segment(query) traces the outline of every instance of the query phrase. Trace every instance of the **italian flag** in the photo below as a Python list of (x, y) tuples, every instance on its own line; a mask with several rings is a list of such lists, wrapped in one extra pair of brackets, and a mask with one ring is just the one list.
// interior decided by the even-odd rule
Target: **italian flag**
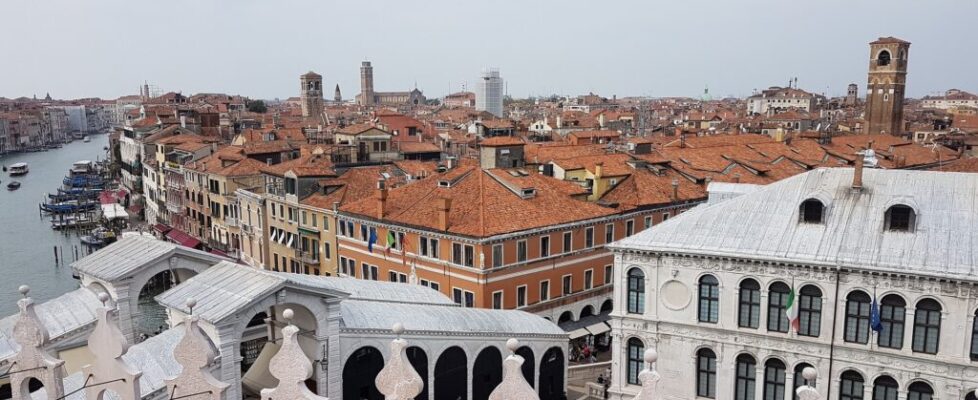
[(796, 295), (794, 288), (792, 288), (788, 295), (787, 306), (786, 311), (786, 315), (790, 325), (791, 329), (798, 333), (800, 328), (799, 311), (799, 307), (797, 302)]

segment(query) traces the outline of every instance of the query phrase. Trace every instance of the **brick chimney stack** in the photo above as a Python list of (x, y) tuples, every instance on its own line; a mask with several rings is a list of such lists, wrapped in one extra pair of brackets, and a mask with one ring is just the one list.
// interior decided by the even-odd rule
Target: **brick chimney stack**
[(378, 201), (377, 219), (383, 219), (385, 214), (386, 204), (388, 192), (385, 179), (381, 178), (378, 181), (377, 186), (379, 202)]
[(863, 152), (859, 152), (855, 161), (853, 178), (852, 185), (852, 189), (860, 190), (863, 186)]
[(679, 183), (678, 179), (673, 179), (672, 182), (672, 200), (673, 202), (677, 202), (679, 201), (679, 197), (678, 193)]
[(437, 198), (438, 220), (438, 224), (439, 230), (444, 231), (448, 231), (448, 224), (449, 212), (451, 208), (451, 198)]

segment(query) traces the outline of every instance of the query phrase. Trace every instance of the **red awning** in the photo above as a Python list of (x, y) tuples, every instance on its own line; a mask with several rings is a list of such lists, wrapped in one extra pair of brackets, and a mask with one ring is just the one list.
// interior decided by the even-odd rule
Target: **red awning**
[(195, 248), (200, 245), (201, 242), (188, 234), (178, 229), (172, 229), (165, 235), (169, 240), (181, 245), (192, 248)]
[(153, 225), (154, 229), (161, 234), (165, 234), (171, 230), (172, 228), (164, 224), (160, 223)]

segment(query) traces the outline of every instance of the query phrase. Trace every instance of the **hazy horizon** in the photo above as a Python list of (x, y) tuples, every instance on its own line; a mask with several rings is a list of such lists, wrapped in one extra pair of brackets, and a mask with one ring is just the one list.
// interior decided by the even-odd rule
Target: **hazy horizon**
[(482, 67), (498, 67), (513, 97), (594, 92), (606, 96), (699, 96), (707, 85), (714, 98), (751, 95), (752, 90), (785, 84), (796, 76), (802, 89), (831, 96), (843, 95), (848, 83), (857, 83), (863, 96), (868, 60), (868, 43), (880, 36), (895, 36), (911, 42), (907, 95), (919, 97), (953, 88), (978, 92), (978, 61), (971, 26), (978, 2), (969, 0), (922, 3), (915, 0), (865, 1), (829, 0), (802, 4), (764, 0), (656, 2), (615, 1), (596, 3), (583, 0), (522, 2), (460, 1), (439, 0), (422, 3), (390, 1), (358, 2), (321, 2), (289, 0), (272, 3), (248, 0), (238, 2), (179, 0), (164, 2), (7, 0), (0, 7), (6, 17), (0, 35), (6, 39), (7, 61), (0, 64), (0, 97), (51, 96), (58, 99), (91, 97), (112, 98), (136, 93), (145, 80), (165, 91), (226, 93), (268, 99), (298, 96), (298, 76), (310, 70), (324, 75), (324, 96), (331, 99), (337, 82), (346, 99), (359, 93), (359, 62), (372, 60), (376, 91), (401, 91), (419, 87), (430, 99), (461, 90), (464, 83), (471, 91)]

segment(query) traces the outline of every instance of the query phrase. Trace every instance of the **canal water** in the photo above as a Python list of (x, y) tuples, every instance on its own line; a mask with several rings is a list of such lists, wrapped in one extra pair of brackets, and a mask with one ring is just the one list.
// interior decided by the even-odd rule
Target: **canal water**
[[(78, 247), (78, 257), (82, 257), (88, 252), (74, 233), (67, 236), (58, 231), (51, 229), (49, 217), (40, 217), (38, 205), (46, 198), (47, 193), (56, 192), (72, 163), (81, 160), (105, 160), (108, 143), (108, 134), (90, 135), (91, 141), (86, 143), (79, 140), (55, 149), (44, 152), (9, 154), (0, 156), (0, 164), (7, 166), (19, 162), (28, 162), (30, 171), (27, 175), (11, 178), (7, 172), (0, 173), (0, 317), (17, 313), (18, 287), (23, 284), (31, 286), (31, 296), (38, 302), (50, 299), (77, 288), (80, 282), (72, 278), (70, 263), (75, 260), (74, 248)], [(8, 191), (5, 185), (14, 180), (21, 182), (21, 187), (14, 191)], [(56, 245), (63, 254), (61, 265), (56, 264), (53, 249)]]

